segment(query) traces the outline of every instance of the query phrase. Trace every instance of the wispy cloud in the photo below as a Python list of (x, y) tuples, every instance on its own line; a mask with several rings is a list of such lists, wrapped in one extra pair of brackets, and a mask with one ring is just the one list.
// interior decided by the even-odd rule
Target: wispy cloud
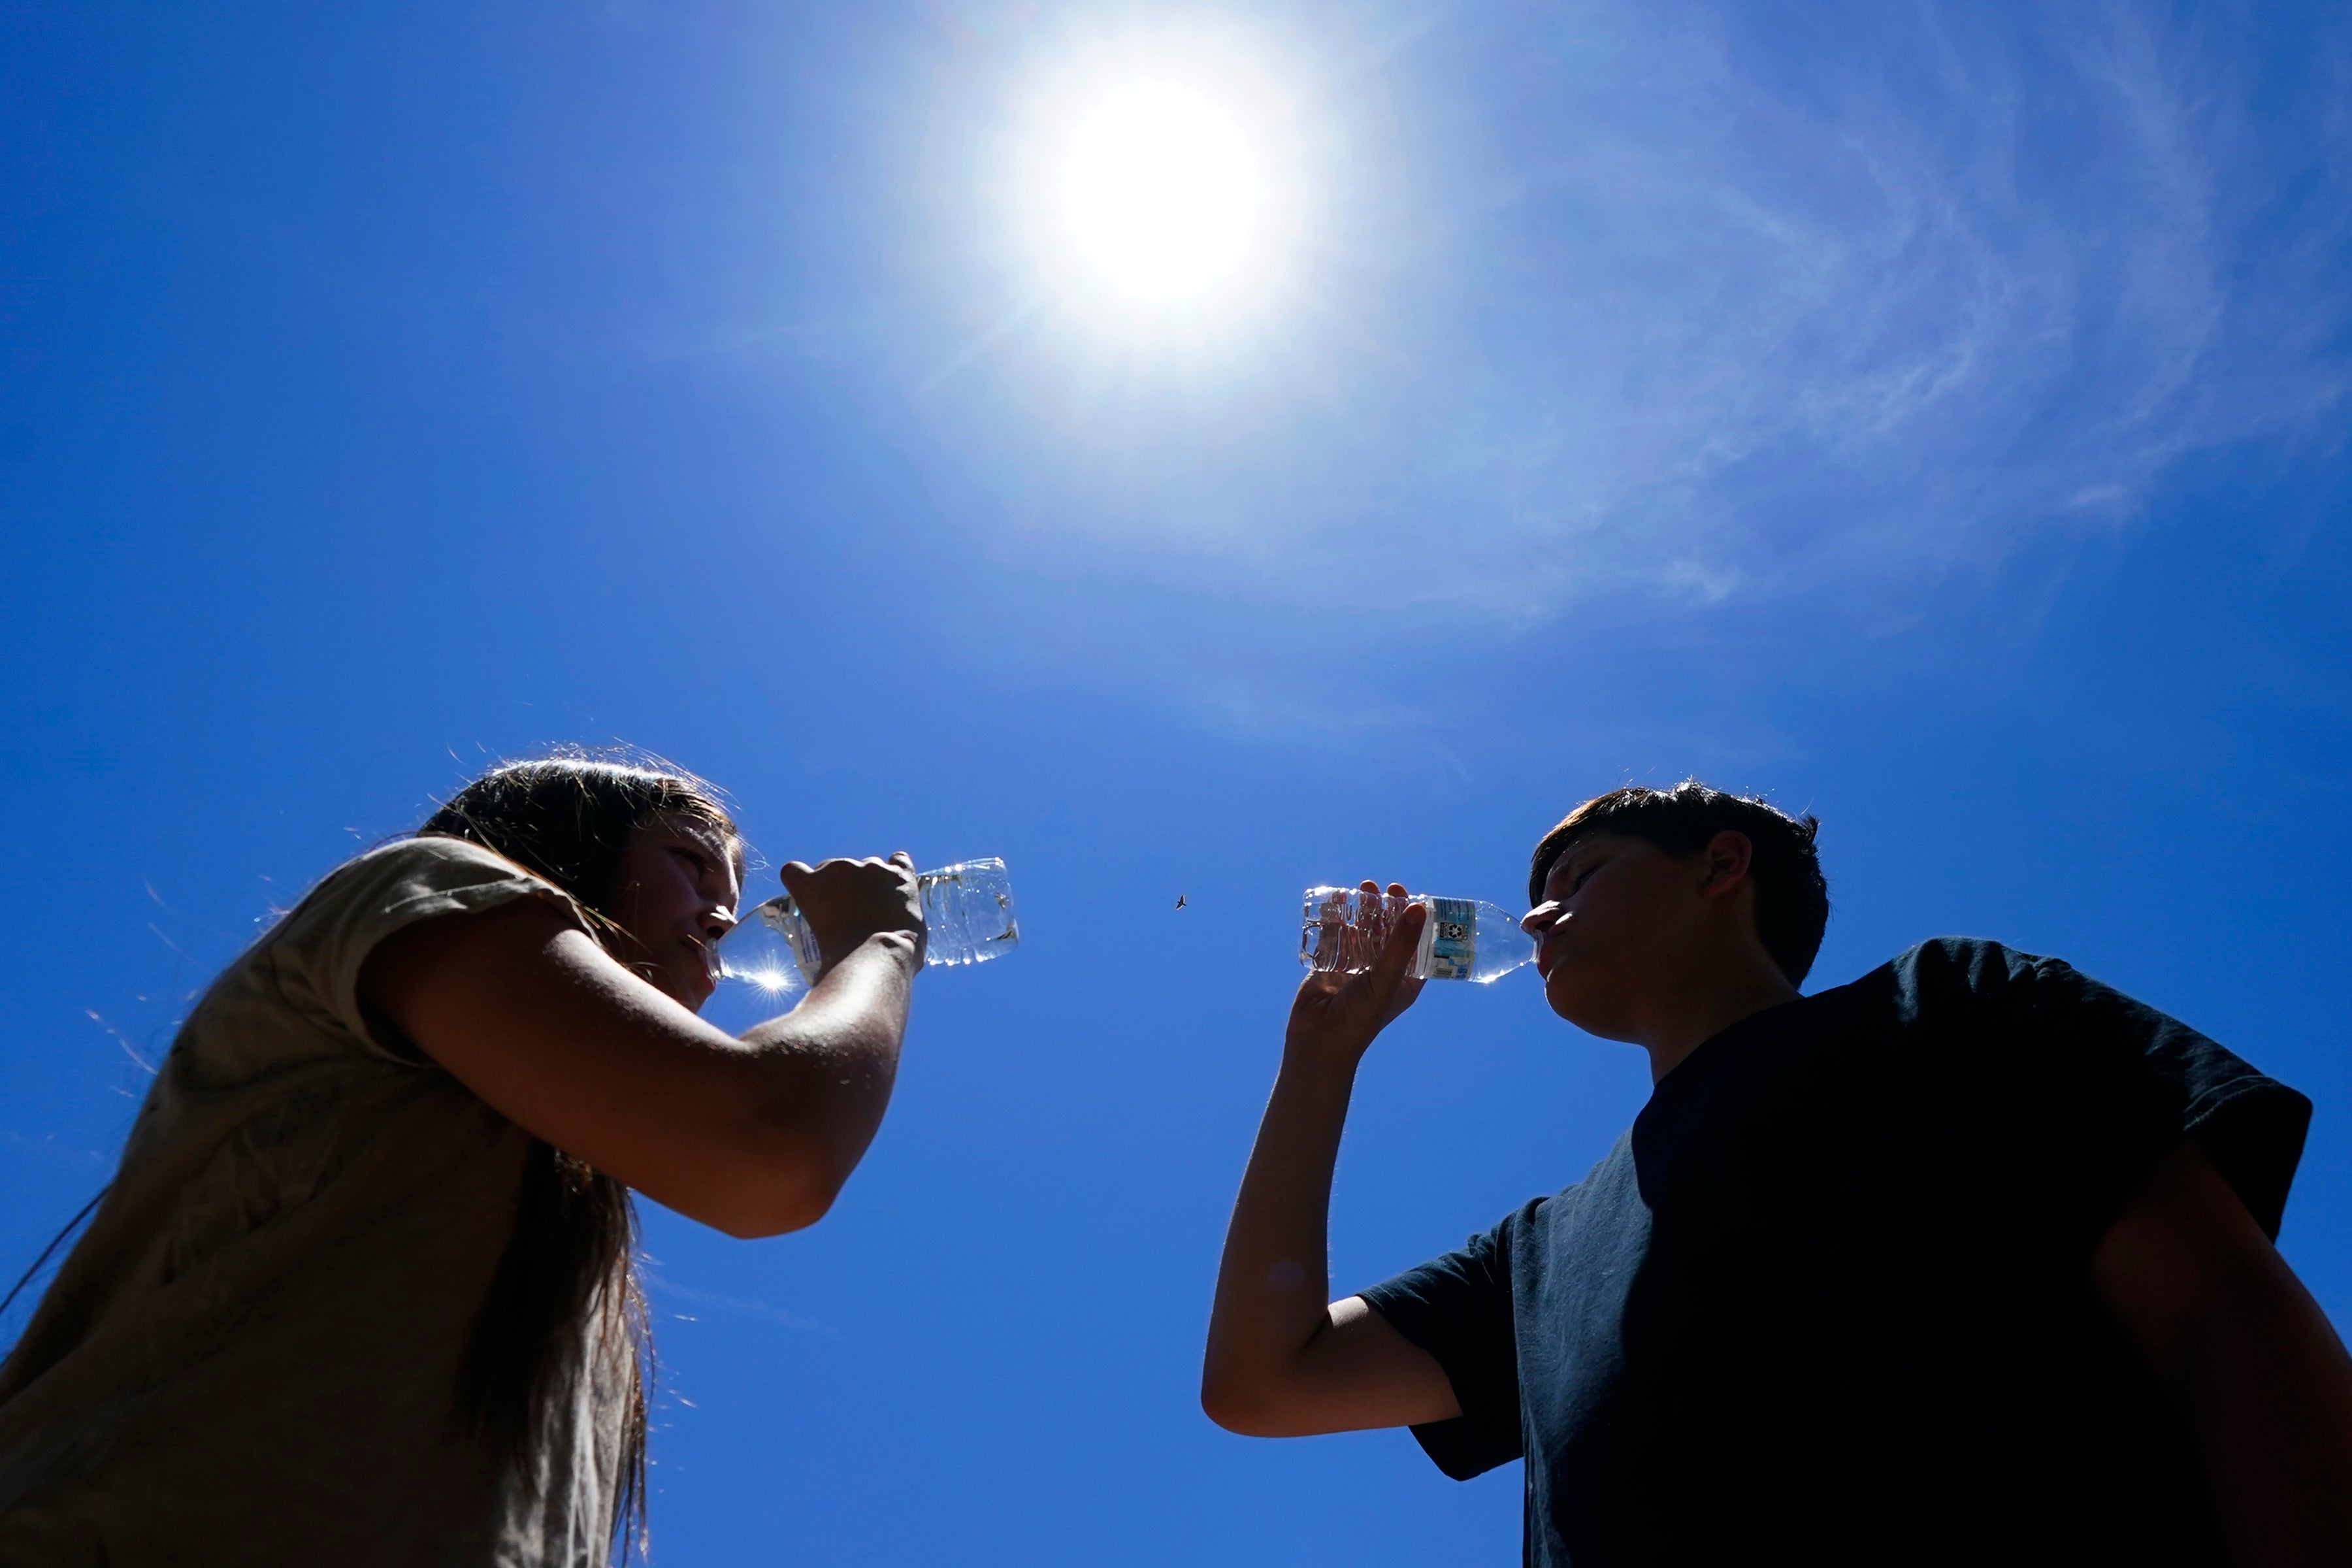
[(695, 1314), (676, 1311), (677, 1305), (757, 1320), (773, 1325), (838, 1341), (844, 1337), (837, 1329), (817, 1319), (781, 1309), (761, 1300), (704, 1291), (675, 1283), (648, 1267), (642, 1274), (653, 1300), (675, 1317), (690, 1318)]
[(1348, 124), (1319, 165), (1340, 183), (1268, 340), (1177, 376), (1110, 362), (1043, 329), (998, 341), (922, 399), (946, 458), (995, 496), (1008, 554), (1174, 580), (1244, 596), (1542, 616), (1583, 594), (1636, 586), (1700, 603), (1922, 576), (1993, 558), (2035, 531), (2127, 523), (2183, 455), (2242, 441), (2324, 442), (2344, 410), (2347, 363), (2347, 43), (2342, 26), (2249, 7), (2178, 16), (2126, 6), (2031, 7), (1997, 20), (1967, 7), (1790, 13), (1601, 4), (1465, 12), (1364, 73), (1328, 75), (1314, 90)]

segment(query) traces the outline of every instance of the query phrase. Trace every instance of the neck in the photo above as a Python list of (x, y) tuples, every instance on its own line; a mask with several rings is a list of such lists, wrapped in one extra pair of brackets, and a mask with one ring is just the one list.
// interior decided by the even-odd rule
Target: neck
[(1768, 957), (1759, 963), (1742, 963), (1717, 970), (1705, 980), (1678, 988), (1638, 1040), (1650, 1056), (1654, 1084), (1662, 1079), (1705, 1041), (1743, 1019), (1801, 995)]

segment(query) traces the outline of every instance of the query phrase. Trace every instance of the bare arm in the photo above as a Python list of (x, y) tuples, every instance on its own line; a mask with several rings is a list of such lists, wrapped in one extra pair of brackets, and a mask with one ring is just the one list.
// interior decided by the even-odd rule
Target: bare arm
[(1423, 1423), (1460, 1415), (1450, 1383), (1435, 1359), (1406, 1340), (1358, 1296), (1328, 1305), (1328, 1206), (1338, 1150), (1357, 1066), (1377, 1032), (1414, 1000), (1421, 983), (1404, 978), (1426, 911), (1413, 910), (1391, 931), (1374, 970), (1352, 976), (1309, 975), (1293, 1007), (1280, 1070), (1236, 1202), (1222, 1261), (1203, 1367), (1202, 1408), (1221, 1426), (1253, 1436), (1295, 1436)]
[(2328, 1321), (2202, 1151), (2190, 1142), (2160, 1161), (2103, 1239), (2094, 1258), (2095, 1279), (2105, 1300), (2191, 1420), (2233, 1562), (2242, 1568), (2312, 1568), (2352, 1563), (2352, 1362)]
[(675, 1210), (740, 1237), (777, 1234), (813, 1224), (827, 1211), (878, 1127), (891, 1091), (922, 942), (910, 865), (832, 861), (814, 873), (794, 866), (798, 895), (827, 953), (837, 952), (798, 1008), (733, 1039), (615, 962), (560, 910), (521, 900), (477, 914), (445, 916), (395, 933), (372, 953), (361, 975), (361, 999), (486, 1101), (528, 1131)]

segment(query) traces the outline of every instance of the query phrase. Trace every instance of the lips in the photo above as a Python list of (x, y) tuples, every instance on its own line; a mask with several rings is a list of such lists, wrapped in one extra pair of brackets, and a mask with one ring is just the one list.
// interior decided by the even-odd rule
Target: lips
[(698, 994), (697, 1002), (707, 1000), (716, 990), (720, 977), (719, 963), (715, 946), (694, 938), (682, 939), (682, 945), (688, 949), (694, 959), (693, 977), (699, 983), (695, 988)]
[(1558, 966), (1564, 955), (1565, 943), (1556, 939), (1557, 928), (1538, 944), (1536, 966), (1540, 976), (1548, 983), (1552, 969)]

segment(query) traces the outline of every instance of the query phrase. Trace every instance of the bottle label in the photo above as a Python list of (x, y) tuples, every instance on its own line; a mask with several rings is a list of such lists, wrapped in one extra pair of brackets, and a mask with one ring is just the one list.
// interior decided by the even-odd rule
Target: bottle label
[(1475, 942), (1476, 914), (1475, 900), (1433, 898), (1429, 900), (1432, 932), (1426, 973), (1433, 979), (1472, 978), (1476, 954)]

